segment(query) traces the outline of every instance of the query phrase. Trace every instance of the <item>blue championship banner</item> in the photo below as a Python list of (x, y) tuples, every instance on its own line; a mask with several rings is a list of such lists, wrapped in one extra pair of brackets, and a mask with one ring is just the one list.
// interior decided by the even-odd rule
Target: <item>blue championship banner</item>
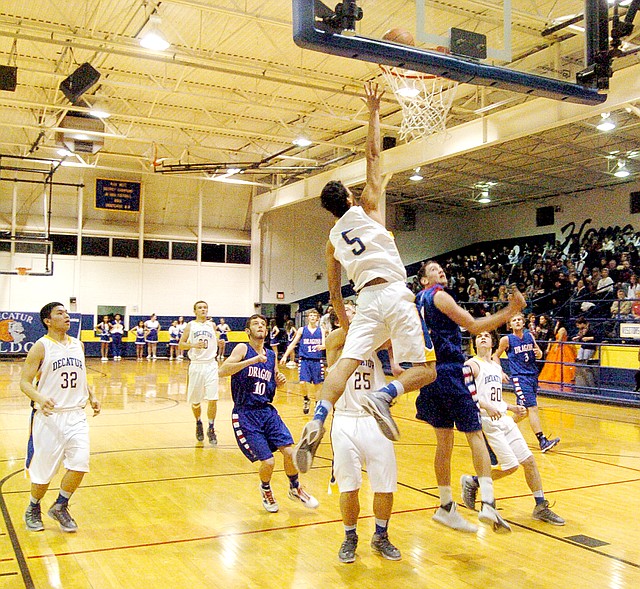
[[(46, 334), (46, 328), (41, 324), (39, 312), (0, 311), (0, 355), (15, 355), (26, 354), (38, 339)], [(81, 314), (77, 313), (70, 314), (71, 324), (68, 334), (80, 338)]]
[(96, 179), (96, 203), (95, 208), (130, 212), (139, 212), (140, 208), (140, 192), (141, 186), (140, 182), (134, 182), (111, 179)]

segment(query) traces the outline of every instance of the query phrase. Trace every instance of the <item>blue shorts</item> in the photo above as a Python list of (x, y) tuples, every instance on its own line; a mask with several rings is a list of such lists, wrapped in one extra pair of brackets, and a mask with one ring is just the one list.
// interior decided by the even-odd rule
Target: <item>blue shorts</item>
[(299, 373), (299, 381), (315, 384), (323, 383), (324, 380), (322, 363), (320, 359), (316, 359), (300, 358)]
[(294, 442), (290, 432), (280, 417), (276, 409), (271, 404), (264, 407), (254, 408), (242, 408), (234, 407), (232, 414), (232, 424), (237, 444), (245, 456), (252, 462), (268, 460), (273, 456), (273, 452), (282, 447), (292, 445)]
[(462, 370), (464, 364), (456, 363), (445, 363), (436, 365), (437, 377), (433, 383), (422, 388), (416, 400), (417, 419), (424, 421), (436, 428), (451, 429), (455, 426), (460, 432), (472, 432), (482, 430), (482, 423), (479, 410), (465, 384)]
[(537, 400), (538, 380), (537, 376), (512, 376), (512, 380), (514, 387), (514, 392), (517, 398), (517, 404), (526, 407), (533, 407), (537, 406)]
[(220, 333), (219, 336), (219, 340), (224, 341), (228, 341), (228, 337), (226, 333)]

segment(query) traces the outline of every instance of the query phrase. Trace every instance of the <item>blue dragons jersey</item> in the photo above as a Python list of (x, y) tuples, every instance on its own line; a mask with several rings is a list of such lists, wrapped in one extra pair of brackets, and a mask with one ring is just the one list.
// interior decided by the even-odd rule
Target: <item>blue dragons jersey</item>
[(314, 359), (322, 359), (322, 350), (318, 348), (322, 345), (322, 332), (319, 326), (312, 332), (306, 325), (303, 329), (302, 335), (299, 341), (299, 354), (301, 358)]
[(434, 346), (437, 363), (464, 363), (464, 358), (461, 349), (462, 338), (459, 326), (435, 306), (433, 299), (436, 292), (445, 288), (441, 285), (437, 284), (419, 292), (416, 296), (416, 304), (421, 319), (426, 342), (429, 335)]
[[(275, 377), (275, 355), (273, 351), (265, 348), (267, 358), (266, 362), (258, 363), (248, 366), (231, 376), (231, 390), (234, 403), (237, 408), (256, 408), (263, 407), (272, 402), (275, 395), (276, 386)], [(247, 351), (244, 359), (251, 359), (259, 354), (247, 343)]]
[(528, 330), (524, 330), (522, 339), (513, 334), (508, 335), (509, 346), (507, 353), (511, 376), (535, 376), (539, 373), (536, 364), (534, 338)]

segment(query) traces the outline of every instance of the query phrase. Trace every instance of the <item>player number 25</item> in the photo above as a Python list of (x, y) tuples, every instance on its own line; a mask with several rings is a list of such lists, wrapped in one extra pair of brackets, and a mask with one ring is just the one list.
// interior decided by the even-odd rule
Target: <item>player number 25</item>
[(354, 388), (357, 390), (371, 390), (371, 382), (369, 379), (370, 375), (366, 373), (362, 373), (356, 372), (355, 377)]
[(366, 247), (360, 238), (356, 236), (352, 238), (348, 237), (348, 233), (354, 229), (350, 229), (342, 232), (341, 235), (345, 242), (350, 245), (357, 244), (357, 248), (354, 248), (350, 251), (356, 256), (360, 255), (365, 251)]

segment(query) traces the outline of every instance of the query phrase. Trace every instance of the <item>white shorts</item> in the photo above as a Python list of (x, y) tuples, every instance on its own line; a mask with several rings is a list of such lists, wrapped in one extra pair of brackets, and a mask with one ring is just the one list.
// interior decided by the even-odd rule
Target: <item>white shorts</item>
[(208, 363), (191, 363), (189, 368), (187, 394), (187, 401), (193, 405), (197, 405), (201, 403), (203, 399), (207, 401), (218, 401), (218, 365), (216, 361)]
[(522, 434), (510, 415), (504, 415), (498, 420), (492, 420), (488, 417), (482, 416), (482, 429), (488, 441), (498, 460), (501, 470), (507, 470), (516, 467), (521, 464), (533, 454), (528, 447)]
[(341, 358), (364, 360), (375, 350), (390, 338), (392, 342), (395, 361), (421, 364), (426, 362), (426, 353), (425, 342), (420, 319), (415, 303), (415, 295), (401, 282), (381, 284), (363, 288), (357, 299), (357, 310), (349, 328)]
[(334, 455), (333, 468), (335, 478), (341, 493), (360, 489), (362, 482), (362, 468), (366, 467), (371, 488), (374, 493), (394, 493), (397, 489), (397, 467), (393, 443), (382, 434), (374, 418), (370, 415), (356, 416), (348, 416), (335, 413), (333, 419), (331, 430), (331, 437)]
[(68, 470), (83, 472), (89, 472), (89, 433), (87, 420), (84, 408), (70, 411), (65, 411), (46, 416), (40, 411), (36, 412), (33, 418), (30, 443), (33, 447), (33, 453), (30, 458), (30, 448), (27, 453), (28, 464), (27, 468), (32, 483), (41, 485), (48, 484), (59, 470), (61, 463)]

